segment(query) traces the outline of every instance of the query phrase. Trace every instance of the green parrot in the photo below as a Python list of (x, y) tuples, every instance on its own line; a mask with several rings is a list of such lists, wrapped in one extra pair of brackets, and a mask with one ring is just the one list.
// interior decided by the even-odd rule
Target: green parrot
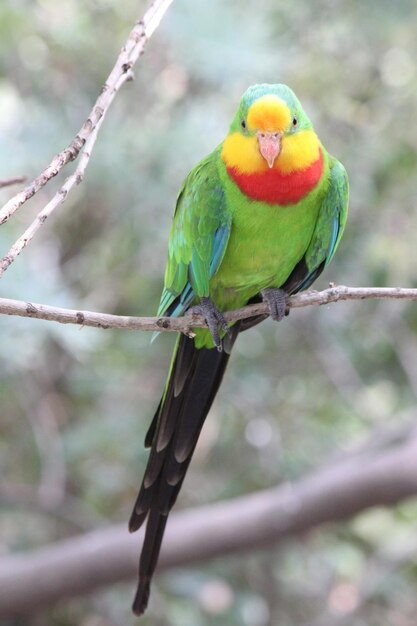
[(188, 174), (179, 192), (171, 228), (164, 286), (157, 315), (179, 316), (192, 311), (204, 315), (208, 329), (195, 329), (195, 337), (178, 336), (165, 389), (145, 439), (145, 446), (151, 448), (145, 474), (129, 523), (130, 532), (136, 531), (147, 518), (145, 535), (139, 566), (139, 583), (132, 610), (138, 615), (144, 612), (148, 603), (151, 581), (157, 562), (168, 516), (177, 498), (204, 422), (221, 382), (234, 343), (239, 333), (264, 319), (258, 317), (227, 325), (223, 312), (262, 300), (268, 303), (271, 316), (278, 321), (288, 312), (287, 297), (310, 286), (331, 260), (342, 236), (347, 216), (348, 198), (348, 180), (344, 166), (328, 153), (321, 143), (299, 101), (291, 89), (284, 84), (262, 84), (252, 86), (243, 94), (226, 139)]

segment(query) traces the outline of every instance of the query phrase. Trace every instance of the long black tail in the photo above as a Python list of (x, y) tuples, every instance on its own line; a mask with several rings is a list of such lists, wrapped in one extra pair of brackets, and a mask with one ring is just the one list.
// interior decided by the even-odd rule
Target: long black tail
[(139, 582), (133, 605), (134, 614), (140, 615), (146, 610), (150, 592), (150, 584), (157, 563), (168, 515), (177, 498), (204, 422), (222, 380), (232, 347), (239, 331), (237, 323), (232, 329), (232, 336), (224, 338), (224, 348), (221, 353), (216, 349), (196, 349), (193, 340), (182, 335), (178, 341), (165, 391), (145, 439), (145, 445), (151, 449), (144, 477), (129, 523), (129, 529), (132, 533), (137, 530), (147, 518), (146, 531), (139, 564)]

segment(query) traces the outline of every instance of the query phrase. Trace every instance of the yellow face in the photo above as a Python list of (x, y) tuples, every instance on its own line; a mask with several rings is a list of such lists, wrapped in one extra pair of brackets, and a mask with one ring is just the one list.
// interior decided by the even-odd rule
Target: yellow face
[[(291, 112), (287, 104), (277, 96), (269, 94), (256, 100), (249, 108), (246, 121), (247, 132), (234, 132), (228, 135), (223, 144), (222, 158), (226, 166), (234, 169), (243, 174), (259, 173), (267, 170), (272, 167), (277, 169), (284, 174), (289, 174), (307, 168), (316, 161), (319, 155), (320, 143), (316, 134), (311, 128), (305, 129), (299, 129), (294, 126)], [(267, 161), (263, 155), (261, 142), (266, 139), (272, 139), (277, 136), (279, 144), (273, 163)]]
[(286, 103), (277, 96), (270, 94), (262, 97), (255, 101), (249, 109), (246, 122), (249, 130), (253, 132), (261, 131), (266, 132), (279, 132), (283, 133), (290, 128), (292, 123), (290, 111)]

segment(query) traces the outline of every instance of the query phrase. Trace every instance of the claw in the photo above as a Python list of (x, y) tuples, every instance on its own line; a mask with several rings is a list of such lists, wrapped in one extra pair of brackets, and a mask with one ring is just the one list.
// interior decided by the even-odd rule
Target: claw
[(228, 334), (231, 334), (231, 331), (221, 312), (216, 307), (209, 297), (202, 297), (199, 304), (189, 309), (187, 314), (198, 314), (204, 317), (210, 331), (214, 343), (218, 351), (222, 351), (223, 347), (219, 332), (219, 327)]
[(289, 312), (289, 308), (287, 303), (287, 299), (288, 295), (284, 290), (277, 288), (268, 288), (261, 291), (262, 297), (264, 301), (268, 303), (270, 310), (270, 314), (272, 318), (277, 321), (281, 321), (285, 316), (288, 316)]

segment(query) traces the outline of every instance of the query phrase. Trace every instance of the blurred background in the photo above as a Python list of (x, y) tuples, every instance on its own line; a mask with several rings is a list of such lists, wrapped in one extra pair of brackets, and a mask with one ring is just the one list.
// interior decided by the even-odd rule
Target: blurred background
[[(66, 307), (135, 315), (154, 315), (161, 291), (169, 228), (177, 191), (189, 169), (224, 138), (242, 91), (255, 82), (286, 82), (296, 91), (325, 146), (345, 164), (351, 183), (350, 217), (338, 255), (314, 287), (325, 288), (329, 281), (354, 286), (416, 286), (417, 178), (417, 6), (415, 0), (301, 0), (296, 3), (269, 1), (176, 0), (135, 68), (135, 81), (122, 87), (102, 128), (85, 179), (5, 274), (0, 287), (1, 296)], [(176, 509), (222, 500), (294, 480), (392, 430), (406, 432), (417, 411), (417, 306), (403, 302), (369, 301), (295, 310), (280, 326), (268, 321), (239, 337), (224, 383), (211, 412)], [(26, 319), (0, 318), (0, 468), (1, 478), (0, 553), (23, 552), (96, 527), (127, 520), (146, 460), (143, 438), (162, 391), (174, 338), (166, 335), (150, 346), (150, 334), (88, 329)], [(347, 522), (329, 525), (273, 549), (225, 557), (191, 568), (171, 570), (157, 576), (144, 626), (278, 625), (414, 626), (417, 609), (417, 500), (409, 500), (393, 509), (372, 509)], [(136, 0), (3, 0), (0, 5), (0, 178), (38, 175), (54, 154), (64, 148), (82, 125), (132, 26), (147, 4)], [(40, 614), (4, 622), (11, 626), (119, 626), (137, 623), (130, 612), (134, 581), (61, 603)], [(0, 248), (3, 255), (57, 188), (56, 179), (0, 229)], [(1, 205), (16, 191), (10, 188), (0, 191)]]

